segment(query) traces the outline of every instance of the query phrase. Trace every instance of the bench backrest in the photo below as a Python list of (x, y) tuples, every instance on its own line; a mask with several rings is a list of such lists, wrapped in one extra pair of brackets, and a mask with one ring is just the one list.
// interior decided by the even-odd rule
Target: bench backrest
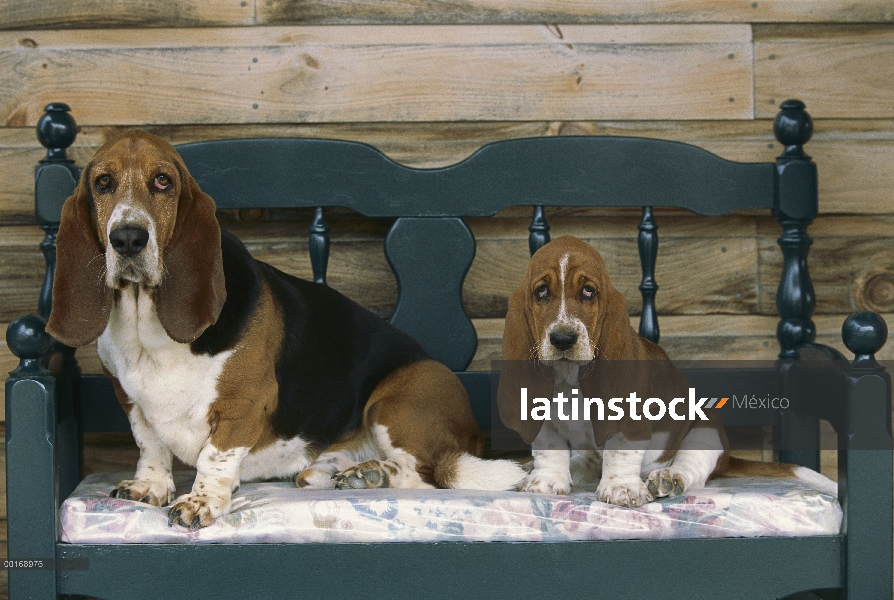
[[(708, 216), (740, 210), (759, 209), (770, 210), (781, 225), (782, 274), (777, 292), (779, 357), (797, 359), (800, 349), (814, 341), (815, 329), (811, 319), (816, 301), (806, 261), (810, 240), (806, 230), (817, 211), (817, 168), (802, 148), (812, 135), (812, 122), (800, 101), (785, 101), (774, 123), (774, 133), (785, 148), (775, 163), (733, 163), (690, 144), (642, 138), (585, 136), (518, 139), (487, 144), (463, 161), (445, 168), (420, 169), (401, 166), (368, 145), (345, 141), (289, 138), (235, 139), (184, 144), (177, 147), (191, 173), (220, 209), (313, 208), (308, 244), (314, 279), (325, 284), (330, 243), (326, 212), (329, 207), (344, 207), (366, 216), (393, 219), (383, 248), (397, 279), (399, 294), (390, 322), (417, 338), (431, 355), (457, 372), (470, 394), (475, 415), (483, 429), (491, 427), (492, 378), (488, 372), (465, 372), (476, 351), (478, 336), (462, 304), (463, 281), (475, 254), (475, 240), (463, 218), (488, 216), (513, 206), (532, 206), (529, 241), (531, 254), (550, 239), (544, 207), (642, 207), (637, 236), (642, 269), (640, 334), (656, 342), (660, 336), (655, 306), (658, 235), (652, 207), (678, 207)], [(42, 317), (49, 316), (55, 261), (55, 237), (63, 202), (73, 192), (80, 169), (65, 155), (77, 132), (66, 104), (50, 104), (38, 125), (38, 137), (49, 152), (36, 171), (36, 216), (48, 235), (42, 247), (48, 262), (39, 308)], [(80, 378), (80, 426), (83, 431), (126, 431), (130, 428), (105, 379), (98, 375)], [(729, 368), (692, 373), (701, 388), (728, 394)], [(775, 424), (779, 419), (777, 411), (739, 411), (724, 420), (731, 425)], [(751, 373), (763, 381), (777, 379), (773, 365)], [(818, 425), (809, 425), (808, 441), (802, 447), (818, 446)], [(793, 462), (818, 465), (818, 451), (808, 459), (792, 457)]]
[[(461, 218), (492, 215), (511, 206), (533, 206), (530, 241), (532, 253), (549, 239), (544, 206), (586, 207), (644, 207), (638, 235), (642, 270), (643, 304), (640, 333), (657, 342), (659, 331), (655, 308), (657, 236), (652, 207), (678, 207), (709, 216), (747, 209), (772, 210), (783, 225), (789, 247), (779, 296), (780, 314), (788, 324), (779, 337), (784, 355), (801, 342), (810, 342), (813, 290), (806, 269), (807, 225), (816, 213), (816, 168), (800, 147), (810, 136), (810, 120), (799, 101), (786, 102), (776, 122), (776, 136), (787, 148), (776, 163), (733, 163), (692, 145), (655, 139), (592, 136), (516, 139), (488, 144), (457, 165), (434, 169), (416, 169), (399, 165), (374, 148), (357, 142), (295, 138), (235, 139), (184, 144), (177, 147), (191, 173), (220, 209), (313, 207), (316, 213), (310, 229), (309, 247), (315, 280), (325, 283), (329, 244), (325, 207), (345, 207), (366, 216), (395, 218), (385, 241), (385, 253), (398, 281), (399, 297), (390, 321), (417, 338), (434, 358), (461, 372), (471, 361), (477, 347), (476, 333), (462, 306), (462, 283), (476, 251), (474, 236)], [(58, 222), (62, 202), (73, 190), (77, 169), (64, 158), (65, 149), (53, 147), (37, 174), (37, 215), (42, 225), (50, 230)], [(49, 282), (40, 308), (45, 317), (49, 312)], [(65, 112), (48, 110), (49, 118)], [(49, 264), (48, 283), (54, 273)]]

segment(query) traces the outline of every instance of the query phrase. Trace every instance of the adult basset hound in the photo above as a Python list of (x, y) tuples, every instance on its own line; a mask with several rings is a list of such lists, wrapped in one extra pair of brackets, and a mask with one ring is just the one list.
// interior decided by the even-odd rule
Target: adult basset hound
[[(205, 526), (230, 510), (231, 496), (241, 480), (295, 477), (297, 486), (313, 488), (371, 487), (513, 489), (525, 474), (514, 462), (481, 460), (482, 437), (474, 419), (464, 387), (450, 369), (430, 359), (414, 339), (332, 289), (290, 276), (252, 258), (238, 239), (219, 230), (213, 200), (201, 191), (174, 148), (153, 134), (133, 130), (103, 144), (82, 174), (75, 192), (64, 204), (57, 240), (58, 265), (48, 332), (67, 345), (80, 346), (97, 339), (98, 354), (130, 421), (141, 454), (134, 478), (120, 483), (110, 495), (160, 506), (170, 503), (169, 522), (195, 528)], [(174, 499), (172, 455), (198, 470), (192, 490)]]
[(689, 387), (684, 377), (671, 363), (662, 348), (638, 335), (632, 328), (623, 295), (614, 288), (601, 256), (593, 247), (576, 238), (565, 235), (545, 245), (532, 256), (521, 286), (510, 296), (503, 343), (504, 360), (513, 362), (502, 375), (500, 387), (501, 419), (533, 446), (534, 467), (521, 486), (524, 491), (567, 494), (572, 486), (572, 454), (576, 468), (602, 469), (596, 494), (602, 501), (623, 506), (638, 506), (655, 499), (703, 486), (710, 478), (721, 475), (795, 477), (824, 492), (837, 495), (837, 484), (812, 470), (789, 465), (744, 461), (729, 457), (727, 441), (719, 415), (712, 409), (703, 409), (708, 420), (689, 420), (685, 410), (668, 411), (662, 419), (652, 420), (632, 409), (646, 407), (629, 401), (630, 412), (618, 420), (594, 420), (581, 426), (563, 419), (523, 420), (517, 408), (519, 385), (525, 385), (526, 397), (560, 398), (567, 399), (590, 396), (625, 398), (631, 390), (640, 392), (637, 399), (686, 397)]

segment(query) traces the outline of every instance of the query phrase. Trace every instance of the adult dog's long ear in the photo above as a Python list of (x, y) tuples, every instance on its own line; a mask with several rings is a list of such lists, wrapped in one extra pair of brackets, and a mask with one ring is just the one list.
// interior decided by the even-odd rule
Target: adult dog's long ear
[(164, 276), (154, 295), (158, 317), (167, 334), (174, 340), (183, 343), (191, 343), (203, 333), (219, 316), (226, 299), (226, 293), (221, 248), (221, 232), (215, 216), (215, 205), (211, 197), (203, 192), (179, 160), (177, 160), (181, 181), (181, 191), (176, 222), (171, 239), (163, 253)]
[(621, 292), (609, 285), (606, 295), (606, 305), (602, 312), (602, 322), (598, 333), (597, 342), (598, 354), (597, 359), (630, 360), (635, 358), (632, 337), (636, 333), (632, 330), (626, 300)]
[(551, 368), (537, 362), (536, 344), (527, 304), (529, 300), (527, 286), (523, 285), (510, 296), (503, 337), (503, 358), (498, 395), (498, 406), (500, 418), (505, 426), (517, 432), (527, 444), (533, 442), (542, 427), (542, 421), (531, 420), (529, 412), (526, 420), (521, 420), (521, 389), (525, 388), (528, 399), (528, 412), (533, 398), (545, 397), (551, 400), (554, 387)]
[(69, 346), (82, 346), (94, 341), (105, 329), (110, 314), (114, 292), (105, 285), (105, 254), (97, 238), (91, 215), (90, 201), (86, 183), (89, 179), (89, 166), (84, 171), (75, 192), (64, 203), (56, 242), (57, 252), (56, 270), (52, 294), (52, 309), (46, 330), (59, 341)]

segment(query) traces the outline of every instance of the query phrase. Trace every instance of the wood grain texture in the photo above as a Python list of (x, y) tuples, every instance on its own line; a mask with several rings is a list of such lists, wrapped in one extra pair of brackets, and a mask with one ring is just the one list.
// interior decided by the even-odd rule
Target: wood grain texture
[(864, 25), (847, 27), (812, 26), (808, 27), (780, 26), (755, 27), (754, 57), (755, 113), (757, 117), (769, 117), (776, 113), (780, 101), (795, 95), (806, 103), (812, 115), (818, 118), (894, 118), (894, 28), (887, 26)]
[(84, 433), (82, 458), (83, 462), (82, 475), (85, 476), (94, 473), (119, 471), (130, 472), (135, 471), (140, 452), (131, 434), (127, 433)]
[(589, 0), (412, 0), (256, 0), (241, 1), (110, 0), (21, 2), (4, 0), (0, 4), (0, 14), (5, 15), (1, 27), (7, 29), (44, 28), (52, 29), (134, 27), (172, 28), (244, 25), (354, 24), (513, 24), (566, 23), (670, 23), (889, 22), (894, 21), (894, 10), (886, 0), (863, 0), (857, 3), (841, 0), (763, 0), (759, 2), (744, 2), (737, 0), (616, 0), (601, 2)]
[[(815, 236), (809, 255), (809, 267), (815, 290), (818, 313), (849, 313), (853, 311), (871, 309), (889, 311), (894, 310), (894, 299), (882, 302), (881, 306), (868, 306), (861, 299), (860, 289), (868, 278), (880, 272), (894, 272), (894, 245), (891, 240), (894, 233), (893, 227), (888, 234), (879, 236), (863, 235), (832, 237)], [(760, 243), (761, 284), (760, 312), (767, 313), (775, 308), (776, 285), (782, 266), (782, 255), (774, 240), (763, 238)]]
[(82, 0), (75, 2), (64, 0), (42, 0), (38, 2), (19, 2), (15, 0), (0, 0), (0, 14), (4, 15), (0, 26), (4, 29), (46, 28), (59, 29), (84, 28), (143, 27), (203, 27), (225, 25), (249, 25), (255, 23), (255, 12), (254, 1), (226, 0), (188, 0), (184, 1), (162, 0)]
[(750, 119), (753, 115), (750, 30), (747, 26), (619, 26), (391, 27), (380, 26), (155, 30), (66, 32), (0, 32), (0, 70), (8, 74), (0, 85), (0, 124), (23, 127), (35, 123), (43, 107), (64, 92), (81, 125), (128, 125), (200, 123), (276, 123), (366, 121), (449, 121), (585, 119)]
[(432, 0), (268, 0), (257, 4), (257, 18), (260, 23), (275, 24), (320, 23), (502, 23), (659, 23), (715, 22), (732, 23), (783, 22), (889, 22), (894, 20), (894, 11), (889, 3), (878, 1), (848, 2), (837, 0), (818, 0), (807, 2), (796, 0), (773, 0), (757, 2), (686, 0), (618, 0), (595, 2), (588, 0), (454, 0), (447, 2)]

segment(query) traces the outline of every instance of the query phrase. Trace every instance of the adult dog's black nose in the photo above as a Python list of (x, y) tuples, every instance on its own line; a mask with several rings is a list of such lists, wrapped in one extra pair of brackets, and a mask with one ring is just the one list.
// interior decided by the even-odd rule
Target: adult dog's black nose
[(578, 334), (575, 332), (552, 332), (550, 335), (550, 343), (559, 350), (564, 352), (572, 348), (575, 344), (578, 338)]
[(149, 239), (149, 234), (146, 229), (139, 227), (121, 227), (112, 231), (109, 236), (110, 243), (115, 250), (123, 256), (133, 256), (139, 254), (147, 244)]

